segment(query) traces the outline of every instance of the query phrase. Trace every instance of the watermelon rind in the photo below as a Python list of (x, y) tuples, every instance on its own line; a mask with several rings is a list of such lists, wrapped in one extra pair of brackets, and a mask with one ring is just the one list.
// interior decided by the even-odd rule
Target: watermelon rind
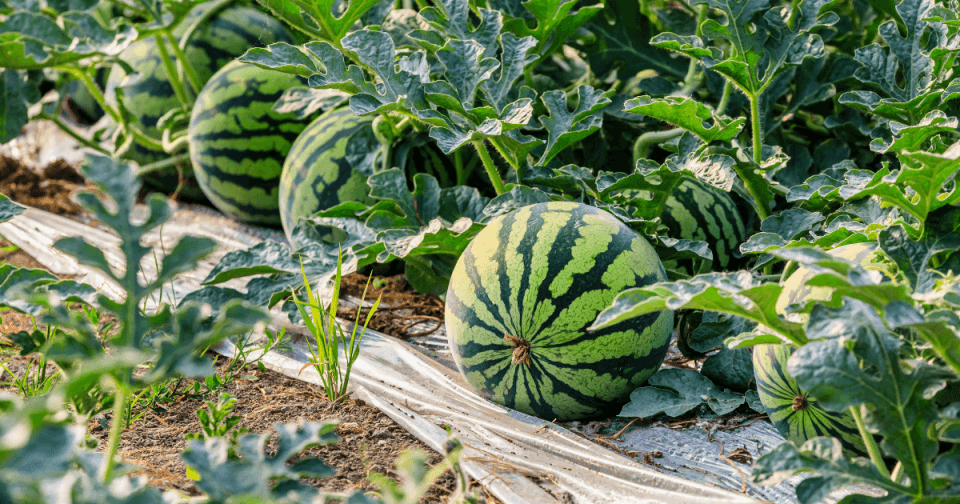
[(656, 312), (595, 331), (586, 330), (621, 290), (666, 281), (666, 274), (654, 250), (644, 239), (606, 211), (574, 202), (549, 202), (523, 207), (493, 220), (475, 237), (456, 263), (446, 295), (445, 320), (451, 350), (460, 372), (479, 394), (497, 403), (548, 420), (574, 420), (615, 413), (629, 398), (629, 394), (661, 366), (673, 329), (672, 311)]
[[(714, 258), (712, 262), (705, 263), (702, 270), (688, 272), (692, 274), (708, 271), (712, 269), (725, 271), (738, 268), (740, 262), (739, 247), (746, 239), (746, 229), (742, 218), (731, 196), (720, 189), (698, 179), (686, 178), (669, 196), (660, 219), (668, 230), (668, 237), (706, 242)], [(690, 270), (689, 260), (676, 263), (679, 267)]]
[(292, 86), (306, 86), (306, 78), (262, 68), (255, 65), (234, 61), (223, 68), (209, 80), (198, 97), (191, 116), (188, 135), (190, 155), (198, 184), (212, 204), (232, 219), (258, 224), (281, 225), (278, 186), (285, 158), (295, 140), (314, 117), (299, 118), (293, 113), (280, 113), (273, 110), (275, 102)]
[(369, 195), (370, 189), (366, 179), (373, 173), (365, 173), (346, 160), (347, 144), (351, 137), (364, 128), (372, 131), (373, 116), (357, 116), (348, 108), (338, 108), (322, 114), (305, 128), (297, 138), (286, 157), (279, 182), (279, 208), (281, 223), (288, 240), (295, 248), (301, 245), (294, 240), (292, 231), (302, 218), (310, 216), (343, 202), (354, 201), (368, 204), (374, 201)]
[[(275, 42), (294, 42), (292, 35), (279, 21), (250, 6), (232, 6), (224, 9), (199, 28), (190, 39), (184, 51), (203, 84), (218, 70), (253, 47), (263, 46)], [(160, 138), (161, 132), (157, 126), (161, 117), (171, 110), (182, 107), (169, 81), (154, 38), (150, 37), (132, 44), (119, 57), (139, 74), (136, 79), (125, 83), (126, 71), (119, 65), (114, 66), (107, 81), (106, 94), (108, 101), (115, 103), (115, 90), (119, 87), (123, 94), (123, 103), (143, 131), (152, 137)], [(147, 186), (166, 192), (172, 192), (180, 180), (175, 166), (143, 176), (143, 180)], [(122, 156), (143, 165), (166, 159), (170, 154), (152, 149), (135, 142)], [(210, 8), (212, 4), (199, 4), (176, 29), (174, 35), (180, 37), (188, 25)], [(181, 193), (187, 200), (196, 200), (203, 197), (198, 188), (188, 185)], [(192, 172), (190, 163), (184, 162), (179, 167), (190, 184)], [(191, 86), (184, 80), (188, 93), (192, 91)]]

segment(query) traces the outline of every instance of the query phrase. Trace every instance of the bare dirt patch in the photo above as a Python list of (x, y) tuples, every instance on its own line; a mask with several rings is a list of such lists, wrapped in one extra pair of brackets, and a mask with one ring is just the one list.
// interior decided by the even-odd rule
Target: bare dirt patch
[[(437, 296), (414, 291), (402, 275), (386, 277), (373, 277), (364, 299), (371, 301), (380, 298), (381, 302), (368, 327), (382, 333), (387, 334), (403, 339), (426, 335), (439, 329), (443, 322), (444, 312), (444, 304)], [(368, 277), (358, 273), (343, 276), (341, 284), (341, 293), (359, 299), (363, 296)], [(338, 310), (338, 316), (348, 320), (356, 320), (356, 308), (343, 308)], [(368, 310), (362, 308), (360, 315), (361, 322), (366, 319)], [(426, 329), (419, 326), (425, 323)]]

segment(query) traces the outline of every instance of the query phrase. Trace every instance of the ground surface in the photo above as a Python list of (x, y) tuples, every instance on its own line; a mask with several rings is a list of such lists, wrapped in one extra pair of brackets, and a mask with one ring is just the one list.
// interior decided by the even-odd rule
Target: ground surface
[[(302, 456), (316, 457), (337, 470), (336, 476), (310, 482), (316, 487), (337, 492), (358, 488), (375, 490), (367, 478), (372, 471), (396, 478), (394, 463), (401, 452), (411, 449), (429, 451), (431, 466), (443, 459), (378, 410), (352, 398), (331, 404), (314, 386), (267, 370), (262, 372), (252, 365), (230, 371), (235, 377), (219, 390), (211, 390), (204, 383), (196, 393), (193, 380), (174, 381), (151, 401), (149, 391), (133, 410), (131, 424), (123, 433), (119, 454), (126, 461), (140, 467), (154, 485), (162, 489), (173, 489), (188, 495), (199, 494), (178, 455), (186, 446), (184, 435), (201, 430), (195, 413), (221, 393), (228, 393), (237, 400), (233, 414), (243, 418), (239, 425), (253, 433), (268, 432), (272, 424), (305, 421), (337, 421), (340, 442), (307, 450)], [(3, 156), (0, 160), (0, 192), (19, 202), (60, 214), (77, 215), (81, 211), (69, 198), (70, 192), (83, 185), (83, 179), (68, 165), (56, 162), (37, 171)], [(382, 296), (385, 307), (371, 322), (371, 328), (401, 337), (411, 335), (410, 326), (423, 322), (442, 322), (443, 303), (435, 297), (411, 292), (402, 276), (375, 279), (367, 299)], [(7, 310), (0, 313), (0, 361), (6, 369), (0, 368), (0, 390), (18, 392), (15, 381), (36, 376), (37, 357), (21, 357), (5, 335), (32, 328), (31, 319)], [(432, 487), (421, 503), (444, 503), (457, 484), (449, 470)], [(0, 261), (27, 267), (42, 268), (41, 264), (25, 253), (4, 243)], [(367, 277), (352, 275), (344, 279), (344, 293), (360, 297)], [(107, 434), (99, 417), (89, 421), (89, 432), (105, 447)], [(229, 358), (210, 356), (217, 359), (218, 374), (222, 377), (229, 367)], [(355, 312), (343, 309), (341, 316), (353, 318)], [(48, 367), (48, 375), (55, 375), (53, 365)], [(488, 495), (488, 502), (497, 502)]]

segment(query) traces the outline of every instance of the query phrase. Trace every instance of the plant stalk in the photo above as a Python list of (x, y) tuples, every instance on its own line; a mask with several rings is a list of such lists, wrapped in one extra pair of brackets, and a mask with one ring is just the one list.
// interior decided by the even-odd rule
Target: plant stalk
[(189, 81), (194, 90), (194, 94), (198, 94), (202, 88), (203, 84), (199, 76), (191, 63), (187, 57), (185, 51), (181, 48), (176, 39), (170, 30), (166, 29), (163, 34), (169, 42), (175, 56), (178, 64)]
[(128, 386), (119, 379), (115, 379), (116, 391), (113, 408), (113, 412), (107, 446), (105, 451), (106, 459), (101, 469), (101, 480), (104, 484), (108, 484), (111, 479), (114, 460), (119, 447), (120, 437), (122, 432), (127, 402), (127, 397), (130, 392)]
[(753, 159), (756, 164), (759, 165), (763, 162), (762, 151), (762, 128), (759, 107), (759, 96), (750, 95), (749, 97), (751, 113), (751, 123), (753, 147)]
[(871, 460), (882, 475), (889, 478), (890, 474), (883, 460), (878, 447), (872, 435), (866, 429), (861, 414), (859, 406), (851, 406), (849, 409), (867, 449), (869, 456)]
[(456, 175), (457, 185), (467, 185), (464, 171), (462, 155), (462, 150), (457, 150), (453, 152), (454, 164)]
[(718, 104), (715, 112), (718, 118), (723, 115), (729, 103), (730, 98), (732, 93), (732, 83), (728, 80), (726, 80), (722, 91), (721, 98)]
[(91, 94), (94, 99), (116, 124), (123, 124), (118, 111), (108, 105), (102, 92), (96, 83), (87, 73), (76, 67), (57, 67), (56, 70), (69, 73), (75, 76), (81, 81)]
[(520, 167), (517, 163), (514, 162), (512, 158), (507, 155), (506, 150), (495, 138), (490, 140), (490, 142), (501, 156), (508, 164), (518, 172), (518, 179), (521, 178)]
[(505, 186), (492, 159), (489, 154), (483, 140), (478, 140), (472, 142), (477, 151), (497, 194), (503, 194), (506, 190)]
[(41, 114), (36, 117), (43, 119), (49, 120), (55, 124), (58, 128), (84, 146), (95, 150), (105, 155), (110, 155), (110, 152), (91, 140), (85, 138), (77, 133), (58, 117), (50, 116), (45, 114)]
[(154, 37), (158, 51), (169, 81), (174, 93), (185, 109), (190, 108), (191, 102), (186, 93), (183, 83), (180, 79), (177, 71), (176, 66), (171, 58), (166, 46), (166, 43), (160, 33), (156, 33)]
[(651, 147), (671, 140), (682, 136), (685, 130), (681, 128), (674, 128), (669, 130), (646, 132), (639, 136), (635, 142), (633, 149), (633, 160), (635, 165), (640, 160), (648, 157)]

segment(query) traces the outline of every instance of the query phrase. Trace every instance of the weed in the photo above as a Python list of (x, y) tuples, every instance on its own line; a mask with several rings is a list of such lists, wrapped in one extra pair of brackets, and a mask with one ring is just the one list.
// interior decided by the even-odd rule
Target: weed
[[(328, 308), (324, 308), (314, 294), (301, 262), (301, 272), (308, 302), (303, 302), (297, 299), (296, 292), (292, 291), (294, 301), (305, 324), (316, 342), (316, 347), (307, 345), (311, 352), (311, 360), (301, 368), (300, 372), (310, 366), (315, 367), (328, 400), (336, 401), (346, 396), (351, 369), (359, 355), (361, 341), (368, 325), (379, 305), (380, 297), (375, 301), (368, 313), (362, 329), (358, 334), (360, 311), (358, 310), (349, 340), (336, 320), (336, 315), (342, 276), (342, 251), (338, 256), (332, 299)], [(347, 362), (345, 370), (341, 369), (339, 354), (342, 345)], [(370, 283), (369, 277), (360, 301), (364, 300)]]
[(48, 393), (57, 382), (60, 374), (58, 371), (51, 374), (49, 372), (46, 359), (41, 356), (37, 356), (36, 358), (32, 358), (28, 361), (24, 370), (19, 376), (6, 365), (12, 358), (6, 360), (0, 363), (0, 368), (12, 377), (12, 380), (8, 382), (0, 382), (0, 386), (15, 386), (19, 395), (24, 398), (42, 395)]

